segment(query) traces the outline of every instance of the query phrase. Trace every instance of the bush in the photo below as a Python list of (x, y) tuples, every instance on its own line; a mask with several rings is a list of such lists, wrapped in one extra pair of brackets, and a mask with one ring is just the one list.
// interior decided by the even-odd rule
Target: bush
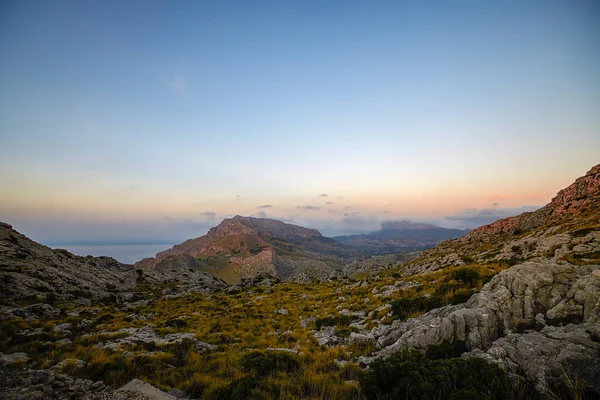
[(320, 330), (322, 326), (336, 326), (341, 327), (348, 326), (352, 321), (351, 317), (347, 315), (340, 315), (336, 316), (331, 316), (323, 318), (320, 318), (315, 321), (316, 330)]
[(446, 359), (456, 358), (460, 357), (464, 353), (468, 351), (465, 341), (456, 340), (452, 342), (445, 340), (439, 345), (435, 346), (429, 346), (425, 354), (427, 358), (431, 360)]
[(469, 285), (474, 285), (479, 278), (479, 272), (471, 267), (464, 267), (454, 270), (451, 274), (451, 278)]
[(470, 299), (470, 298), (474, 293), (474, 291), (470, 289), (458, 289), (453, 295), (450, 300), (450, 303), (453, 305), (464, 303)]
[(509, 392), (507, 388), (505, 374), (501, 368), (480, 358), (428, 360), (421, 352), (414, 350), (407, 350), (396, 354), (387, 359), (374, 361), (371, 365), (371, 370), (367, 371), (360, 379), (361, 388), (366, 399), (388, 400), (395, 399), (499, 399), (509, 398)]
[(183, 328), (187, 326), (189, 324), (184, 320), (174, 318), (166, 321), (164, 325), (167, 327), (178, 328)]
[(281, 352), (275, 351), (269, 352), (253, 351), (244, 355), (240, 360), (240, 365), (243, 371), (251, 373), (258, 377), (262, 377), (267, 375), (274, 371), (287, 372), (294, 372), (298, 370), (301, 365), (295, 356), (286, 352)]
[(403, 320), (408, 318), (415, 313), (422, 313), (444, 306), (445, 304), (441, 296), (433, 295), (428, 297), (424, 296), (423, 297), (403, 298), (398, 299), (391, 302), (391, 311), (393, 312), (394, 318)]

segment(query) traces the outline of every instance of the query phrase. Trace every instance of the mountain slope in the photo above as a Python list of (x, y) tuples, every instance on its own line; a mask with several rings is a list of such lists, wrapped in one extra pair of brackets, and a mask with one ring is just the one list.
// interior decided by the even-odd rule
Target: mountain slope
[(353, 251), (331, 239), (323, 237), (318, 231), (270, 219), (237, 216), (223, 220), (218, 226), (211, 228), (205, 236), (188, 240), (168, 250), (157, 254), (155, 258), (146, 258), (135, 265), (142, 266), (159, 266), (165, 263), (175, 264), (185, 261), (211, 273), (232, 281), (254, 276), (260, 273), (267, 273), (282, 279), (293, 280), (302, 280), (327, 277), (333, 270), (342, 268), (343, 264), (341, 257), (352, 255)]
[(367, 234), (341, 236), (333, 237), (333, 239), (347, 246), (355, 247), (360, 250), (363, 255), (379, 255), (403, 252), (409, 252), (422, 250), (431, 247), (444, 240), (460, 237), (469, 231), (443, 228), (438, 226), (427, 224), (412, 223), (408, 221), (399, 221), (397, 222), (390, 222), (382, 224), (382, 229), (378, 231)]
[(196, 288), (209, 290), (225, 286), (224, 284), (205, 273), (180, 266), (135, 268), (131, 265), (122, 264), (110, 257), (80, 257), (61, 249), (55, 250), (35, 242), (16, 231), (8, 224), (0, 222), (0, 285), (3, 305), (10, 305), (43, 301), (49, 302), (70, 300), (88, 304), (91, 299), (131, 299), (131, 292), (140, 282), (157, 283), (177, 282), (182, 290)]
[(431, 249), (422, 252), (419, 257), (407, 265), (403, 273), (407, 275), (426, 272), (432, 272), (448, 266), (466, 264), (473, 260), (479, 262), (508, 262), (512, 264), (539, 257), (557, 260), (564, 260), (579, 264), (584, 263), (600, 263), (600, 164), (594, 167), (568, 187), (558, 192), (550, 203), (538, 210), (499, 220), (491, 224), (480, 227), (459, 238), (446, 241)]

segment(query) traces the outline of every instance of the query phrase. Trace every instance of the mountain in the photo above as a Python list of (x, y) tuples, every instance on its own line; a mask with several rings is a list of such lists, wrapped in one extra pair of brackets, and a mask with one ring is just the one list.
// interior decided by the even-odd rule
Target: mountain
[(541, 257), (567, 261), (578, 264), (585, 263), (600, 262), (600, 186), (600, 164), (594, 167), (568, 187), (558, 192), (549, 204), (533, 212), (527, 212), (517, 216), (502, 219), (490, 224), (478, 228), (459, 238), (446, 241), (431, 249), (425, 251), (405, 269), (404, 274), (431, 272), (453, 265), (462, 265), (474, 261), (483, 263), (496, 262), (508, 262), (512, 264)]
[(364, 255), (377, 255), (412, 252), (422, 250), (431, 247), (444, 240), (459, 237), (468, 232), (467, 230), (449, 229), (429, 224), (418, 223), (414, 223), (407, 221), (390, 221), (382, 223), (382, 229), (378, 231), (367, 234), (350, 235), (333, 237), (333, 239), (347, 246), (357, 248)]
[(335, 270), (341, 270), (344, 264), (342, 257), (352, 255), (354, 252), (332, 239), (324, 237), (316, 230), (298, 226), (271, 219), (236, 216), (225, 220), (201, 237), (188, 240), (168, 250), (158, 253), (155, 258), (146, 258), (135, 264), (142, 267), (183, 264), (201, 269), (231, 282), (265, 273), (284, 280), (307, 280), (327, 277)]
[(181, 290), (197, 290), (210, 291), (225, 286), (224, 283), (203, 272), (181, 266), (150, 266), (142, 268), (135, 268), (131, 265), (123, 264), (110, 257), (77, 256), (61, 249), (52, 249), (35, 242), (13, 229), (11, 225), (0, 222), (0, 277), (3, 305), (21, 304), (25, 303), (70, 301), (75, 303), (88, 304), (93, 300), (104, 300), (108, 301), (127, 300), (133, 297), (133, 291), (140, 282), (163, 284), (176, 282)]
[[(289, 282), (259, 273), (230, 286), (203, 273), (202, 269), (222, 270), (221, 259), (237, 273), (247, 259), (268, 251), (273, 258), (258, 266), (280, 272), (273, 260), (296, 259), (311, 265), (341, 260), (348, 250), (315, 231), (271, 220), (237, 217), (225, 221), (201, 238), (193, 239), (132, 267), (106, 257), (79, 257), (35, 243), (5, 224), (0, 224), (0, 397), (12, 400), (27, 398), (113, 399), (182, 398), (297, 398), (301, 399), (464, 398), (599, 399), (600, 395), (600, 164), (565, 189), (540, 210), (501, 220), (416, 254), (373, 256), (380, 269), (362, 274), (336, 274), (325, 281)], [(346, 265), (352, 270), (362, 270), (362, 261)], [(230, 262), (235, 255), (242, 258), (241, 265)]]

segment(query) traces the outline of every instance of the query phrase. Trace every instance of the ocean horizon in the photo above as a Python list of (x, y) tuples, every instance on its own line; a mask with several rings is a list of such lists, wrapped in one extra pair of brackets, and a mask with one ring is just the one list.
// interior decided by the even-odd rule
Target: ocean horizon
[(122, 263), (128, 264), (132, 264), (146, 257), (154, 257), (157, 253), (171, 248), (174, 244), (149, 244), (145, 245), (135, 244), (130, 245), (126, 244), (122, 245), (64, 245), (50, 246), (55, 249), (65, 249), (74, 254), (81, 256), (85, 256), (89, 255), (94, 256), (107, 256), (112, 257)]

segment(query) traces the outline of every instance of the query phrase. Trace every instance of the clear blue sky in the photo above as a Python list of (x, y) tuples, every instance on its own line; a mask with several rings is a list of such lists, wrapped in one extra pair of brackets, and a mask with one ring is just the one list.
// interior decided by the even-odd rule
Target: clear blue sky
[(468, 217), (493, 208), (498, 216), (545, 204), (558, 191), (600, 161), (600, 2), (596, 1), (165, 1), (1, 1), (0, 7), (0, 217), (41, 241), (147, 241), (198, 236), (227, 214), (267, 215), (317, 227), (330, 234), (372, 230), (384, 219), (411, 218), (470, 228)]

